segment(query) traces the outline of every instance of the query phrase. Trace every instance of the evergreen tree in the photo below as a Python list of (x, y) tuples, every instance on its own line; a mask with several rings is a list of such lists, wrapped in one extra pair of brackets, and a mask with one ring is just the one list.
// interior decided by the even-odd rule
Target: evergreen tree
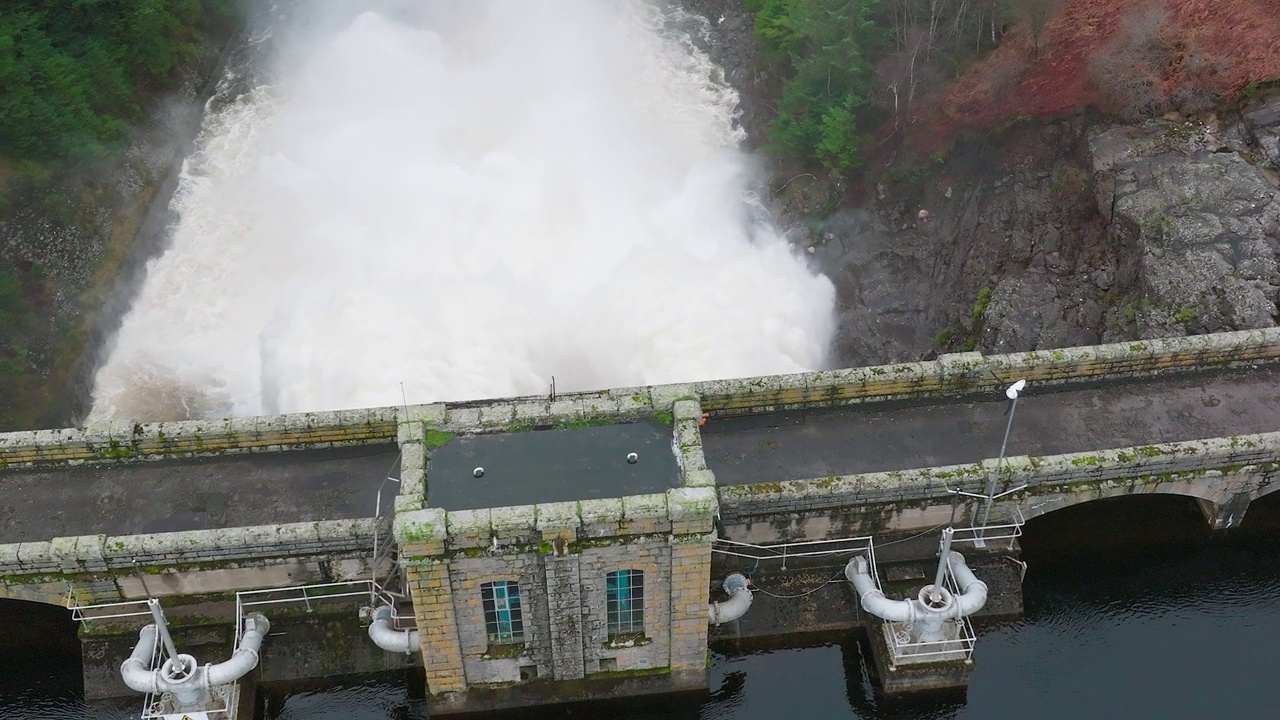
[(889, 35), (872, 20), (879, 9), (879, 0), (751, 0), (748, 6), (757, 12), (755, 28), (766, 62), (784, 78), (777, 116), (769, 127), (770, 143), (765, 148), (819, 164), (837, 173), (848, 173), (860, 164), (860, 140), (857, 126), (858, 110), (866, 105), (874, 72), (867, 55), (885, 44)]

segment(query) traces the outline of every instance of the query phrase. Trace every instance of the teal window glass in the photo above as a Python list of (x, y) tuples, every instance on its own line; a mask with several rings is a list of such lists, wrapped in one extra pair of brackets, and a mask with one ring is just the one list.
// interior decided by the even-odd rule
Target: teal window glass
[(499, 581), (481, 584), (482, 605), (489, 644), (512, 644), (524, 642), (524, 633), (519, 585), (513, 581)]
[(608, 633), (611, 638), (622, 635), (642, 634), (644, 629), (644, 573), (640, 570), (620, 570), (606, 574), (606, 607)]

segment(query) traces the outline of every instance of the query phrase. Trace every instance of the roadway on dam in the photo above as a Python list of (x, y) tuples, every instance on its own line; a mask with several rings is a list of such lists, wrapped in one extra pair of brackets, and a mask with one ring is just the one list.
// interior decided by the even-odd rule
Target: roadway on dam
[[(387, 476), (398, 477), (398, 446), (392, 443), (365, 446), (155, 461), (0, 471), (0, 543), (46, 541), (56, 537), (98, 534), (125, 535), (339, 519), (367, 518), (374, 516), (376, 493)], [(383, 501), (387, 503), (399, 487), (389, 482)]]
[[(712, 419), (703, 429), (704, 453), (718, 485), (734, 485), (971, 463), (998, 456), (1007, 421), (1008, 400), (997, 390), (989, 402), (934, 400), (928, 403), (880, 403)], [(1018, 402), (1007, 450), (1008, 456), (1074, 453), (1178, 441), (1280, 431), (1280, 368), (1268, 366), (1175, 377), (1160, 377), (1073, 389), (1027, 387)]]

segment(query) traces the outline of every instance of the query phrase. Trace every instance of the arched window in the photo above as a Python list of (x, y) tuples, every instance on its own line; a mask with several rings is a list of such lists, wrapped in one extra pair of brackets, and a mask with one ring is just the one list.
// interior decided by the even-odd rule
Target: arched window
[(481, 584), (482, 604), (488, 641), (490, 645), (511, 644), (524, 643), (524, 637), (519, 585), (514, 581), (498, 581)]
[(612, 641), (619, 636), (634, 635), (642, 635), (644, 631), (644, 571), (630, 569), (611, 572), (606, 575), (606, 602), (608, 635)]

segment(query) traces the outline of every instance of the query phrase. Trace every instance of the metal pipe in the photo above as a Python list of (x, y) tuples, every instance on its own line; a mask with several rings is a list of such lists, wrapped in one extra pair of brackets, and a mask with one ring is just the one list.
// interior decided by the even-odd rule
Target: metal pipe
[(918, 598), (909, 600), (889, 600), (875, 584), (867, 558), (858, 555), (850, 560), (845, 569), (845, 576), (856, 589), (862, 606), (868, 613), (889, 621), (905, 623), (922, 631), (929, 628), (936, 628), (942, 620), (966, 617), (982, 608), (987, 598), (987, 586), (972, 574), (959, 552), (951, 551), (943, 557), (951, 564), (952, 573), (956, 577), (960, 595), (954, 595), (944, 590), (938, 594), (939, 600), (945, 601), (930, 605), (924, 601), (928, 587), (922, 589)]
[(860, 555), (851, 559), (845, 569), (845, 576), (858, 592), (861, 605), (870, 614), (895, 622), (913, 623), (915, 619), (915, 608), (911, 601), (896, 601), (887, 599), (870, 576), (870, 567), (866, 558)]
[(245, 620), (246, 626), (238, 647), (230, 659), (222, 663), (199, 667), (195, 657), (176, 653), (155, 670), (150, 668), (152, 653), (157, 641), (158, 630), (156, 625), (148, 625), (141, 630), (140, 638), (131, 655), (121, 666), (121, 676), (127, 686), (136, 691), (155, 694), (166, 693), (171, 696), (174, 712), (198, 712), (210, 709), (213, 687), (234, 683), (258, 665), (261, 644), (270, 626), (268, 620), (260, 613), (252, 613)]
[(971, 615), (981, 609), (985, 604), (988, 594), (988, 589), (984, 582), (978, 579), (968, 567), (964, 558), (960, 553), (952, 551), (950, 555), (951, 571), (956, 580), (960, 594), (956, 596), (956, 617), (965, 617)]
[(250, 613), (245, 619), (245, 627), (238, 646), (232, 656), (224, 662), (210, 665), (205, 668), (209, 687), (214, 687), (235, 682), (255, 668), (259, 661), (259, 652), (263, 641), (270, 628), (270, 624), (266, 617), (260, 613)]
[(394, 608), (385, 605), (375, 609), (373, 622), (369, 627), (368, 633), (372, 641), (380, 648), (387, 651), (401, 653), (408, 655), (420, 649), (420, 636), (418, 630), (397, 630), (391, 624), (394, 617)]
[(138, 641), (129, 658), (122, 663), (120, 669), (122, 679), (129, 688), (138, 692), (147, 693), (155, 693), (159, 692), (156, 682), (157, 676), (150, 668), (153, 650), (156, 642), (156, 625), (149, 624), (141, 629)]
[(938, 594), (937, 590), (943, 588), (943, 584), (947, 565), (947, 559), (950, 549), (954, 532), (953, 528), (947, 527), (942, 532), (941, 547), (939, 555), (939, 561), (933, 585), (935, 596)]
[(729, 599), (719, 602), (708, 603), (709, 623), (717, 626), (723, 623), (737, 620), (747, 612), (751, 605), (753, 596), (745, 576), (735, 572), (727, 576), (724, 581), (722, 587), (729, 595)]
[[(205, 668), (199, 668), (196, 659), (189, 655), (180, 655), (176, 658), (167, 660), (157, 671), (157, 686), (163, 691), (171, 696), (174, 711), (201, 711), (209, 708), (213, 701), (210, 691)], [(187, 668), (195, 668), (194, 672)]]
[(148, 607), (155, 622), (155, 629), (165, 650), (167, 658), (172, 660), (178, 658), (179, 655), (167, 627), (167, 621), (158, 600), (149, 597), (148, 602)]

